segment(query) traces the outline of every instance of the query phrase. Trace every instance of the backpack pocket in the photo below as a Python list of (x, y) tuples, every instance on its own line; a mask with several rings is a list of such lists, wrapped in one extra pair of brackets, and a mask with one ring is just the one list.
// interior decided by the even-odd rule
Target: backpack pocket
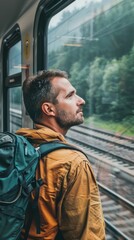
[(18, 237), (22, 228), (23, 228), (25, 216), (25, 212), (24, 209), (14, 206), (12, 204), (9, 206), (6, 205), (0, 206), (0, 238), (1, 240), (5, 240), (9, 239), (12, 240), (16, 240)]

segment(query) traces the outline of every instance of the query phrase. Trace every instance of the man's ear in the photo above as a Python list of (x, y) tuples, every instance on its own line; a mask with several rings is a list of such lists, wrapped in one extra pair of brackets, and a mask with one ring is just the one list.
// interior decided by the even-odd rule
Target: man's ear
[(49, 116), (55, 116), (55, 109), (53, 104), (48, 102), (44, 102), (42, 105), (42, 109), (43, 113)]

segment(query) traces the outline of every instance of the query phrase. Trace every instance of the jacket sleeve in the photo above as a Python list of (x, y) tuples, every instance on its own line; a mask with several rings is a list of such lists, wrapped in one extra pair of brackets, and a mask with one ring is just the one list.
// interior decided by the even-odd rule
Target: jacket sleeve
[(90, 164), (86, 161), (82, 161), (75, 169), (73, 173), (69, 176), (70, 180), (69, 184), (64, 194), (60, 208), (60, 229), (63, 236), (63, 239), (68, 240), (68, 239), (75, 240), (92, 240), (90, 239), (99, 240), (104, 240), (105, 238), (104, 221), (101, 206), (99, 194), (97, 184), (93, 173)]

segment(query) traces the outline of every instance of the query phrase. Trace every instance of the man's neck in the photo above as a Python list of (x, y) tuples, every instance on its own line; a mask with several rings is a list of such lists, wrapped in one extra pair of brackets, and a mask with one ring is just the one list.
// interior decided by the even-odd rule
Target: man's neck
[(61, 128), (58, 124), (53, 124), (49, 122), (44, 121), (46, 122), (42, 121), (37, 123), (38, 124), (40, 124), (51, 129), (52, 130), (63, 135), (64, 136), (65, 136), (68, 130), (66, 129)]

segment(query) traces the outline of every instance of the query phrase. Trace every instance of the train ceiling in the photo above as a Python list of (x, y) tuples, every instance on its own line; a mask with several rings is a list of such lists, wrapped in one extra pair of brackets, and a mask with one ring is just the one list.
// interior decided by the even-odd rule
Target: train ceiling
[(21, 16), (28, 7), (36, 1), (37, 0), (1, 0), (0, 3), (0, 37), (1, 39), (2, 35), (6, 33), (7, 29), (9, 29), (16, 20), (17, 19)]

